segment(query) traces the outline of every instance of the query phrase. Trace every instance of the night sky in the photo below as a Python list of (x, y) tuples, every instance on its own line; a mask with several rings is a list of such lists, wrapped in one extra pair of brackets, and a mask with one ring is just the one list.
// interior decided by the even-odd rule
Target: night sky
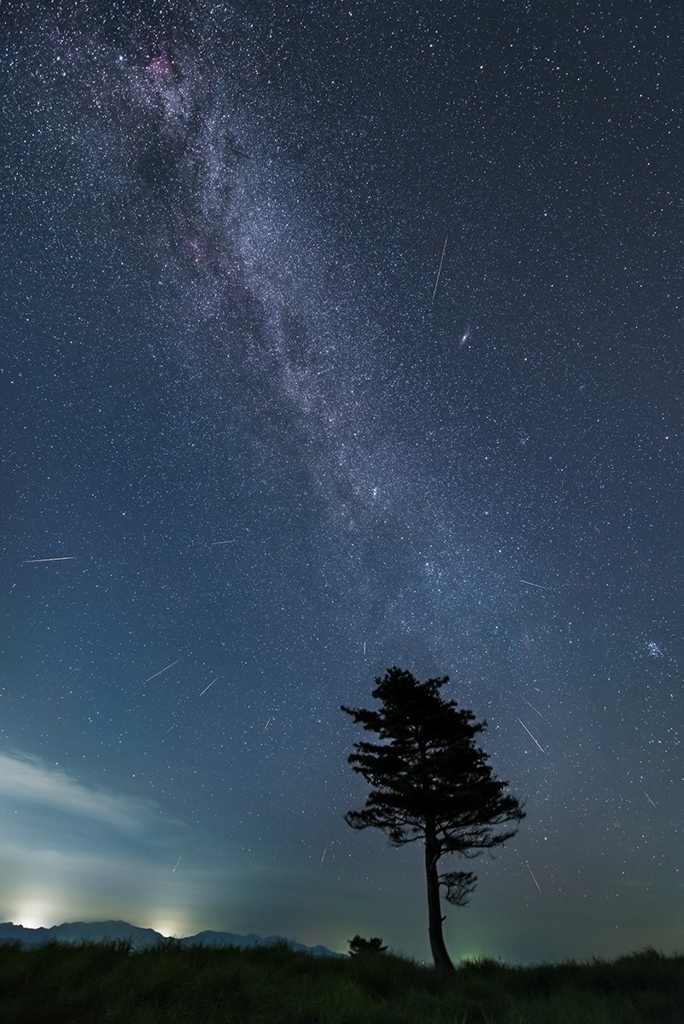
[(513, 962), (684, 948), (684, 914), (682, 312), (682, 4), (666, 0), (295, 2), (28, 0), (0, 12), (2, 332), (0, 356), (0, 919), (31, 925), (116, 918), (181, 936), (207, 928), (287, 937), (344, 951), (352, 935), (382, 936), (394, 951), (429, 960), (421, 849), (392, 850), (382, 832), (353, 833), (342, 814), (361, 807), (368, 787), (345, 762), (360, 733), (339, 705), (372, 706), (373, 679), (395, 664), (422, 678), (450, 675), (444, 694), (489, 722), (481, 744), (528, 812), (517, 837), (490, 858), (444, 865), (474, 869), (481, 880), (468, 909), (449, 909), (445, 932), (451, 956), (496, 955)]

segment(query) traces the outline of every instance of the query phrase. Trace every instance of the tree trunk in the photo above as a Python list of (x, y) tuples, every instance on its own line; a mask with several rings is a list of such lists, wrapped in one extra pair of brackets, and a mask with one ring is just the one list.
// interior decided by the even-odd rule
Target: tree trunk
[(443, 937), (441, 907), (437, 865), (439, 857), (439, 849), (436, 838), (429, 828), (426, 832), (425, 847), (425, 863), (427, 886), (428, 918), (429, 935), (430, 945), (435, 967), (443, 971), (454, 972), (455, 968), (449, 956)]

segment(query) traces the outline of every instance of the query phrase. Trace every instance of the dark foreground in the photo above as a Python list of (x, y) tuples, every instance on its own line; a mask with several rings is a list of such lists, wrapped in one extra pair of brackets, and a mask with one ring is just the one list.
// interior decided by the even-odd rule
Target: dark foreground
[(465, 964), (450, 978), (398, 957), (369, 953), (349, 960), (313, 957), (282, 946), (245, 949), (180, 948), (171, 942), (136, 953), (127, 943), (64, 945), (56, 943), (28, 950), (15, 945), (0, 946), (0, 1021), (4, 1024), (243, 1024), (469, 1024), (680, 1024), (684, 1021), (684, 956), (668, 958), (649, 950), (610, 962), (598, 961), (518, 968), (487, 961)]

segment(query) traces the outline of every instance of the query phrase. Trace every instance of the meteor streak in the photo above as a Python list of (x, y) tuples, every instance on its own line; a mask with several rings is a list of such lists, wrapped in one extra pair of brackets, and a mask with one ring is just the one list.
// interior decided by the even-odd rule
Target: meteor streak
[(655, 803), (642, 787), (639, 787), (644, 795), (648, 801), (652, 806), (656, 807)]
[(530, 731), (518, 717), (517, 720), (530, 737), (540, 750), (540, 751), (545, 752), (543, 747), (539, 743)]
[(523, 696), (519, 695), (523, 701), (542, 718), (544, 717), (540, 711), (533, 705)]
[(184, 852), (184, 850), (182, 850), (180, 855), (173, 869), (172, 868), (172, 873), (175, 873), (176, 870), (179, 865)]
[(175, 662), (171, 663), (149, 677), (143, 681), (145, 682), (150, 681), (163, 673), (172, 667), (176, 664), (178, 664), (181, 659), (177, 659)]
[(530, 867), (528, 862), (526, 861), (526, 865), (538, 890), (541, 892), (541, 888), (535, 876)]
[(527, 585), (538, 588), (539, 589), (544, 589), (544, 590), (548, 589), (547, 587), (525, 580), (521, 579), (520, 582)]
[(48, 562), (55, 562), (65, 560), (75, 560), (78, 556), (59, 556), (61, 557), (41, 558), (25, 560), (21, 564), (28, 564)]
[(446, 234), (444, 242), (438, 270), (436, 278), (432, 295), (432, 303), (434, 303), (442, 268), (446, 250), (448, 238)]
[(208, 686), (199, 694), (200, 698), (220, 677), (218, 676), (208, 684)]

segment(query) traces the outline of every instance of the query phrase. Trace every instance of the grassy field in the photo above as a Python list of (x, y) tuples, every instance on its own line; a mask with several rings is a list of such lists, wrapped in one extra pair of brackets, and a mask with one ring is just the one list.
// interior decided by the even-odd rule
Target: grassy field
[(245, 949), (180, 948), (171, 941), (145, 951), (133, 952), (127, 943), (68, 945), (55, 943), (26, 950), (16, 944), (0, 945), (0, 1021), (4, 1024), (229, 1024), (682, 1024), (684, 1020), (684, 956), (668, 957), (649, 950), (613, 961), (571, 962), (520, 968), (489, 961), (466, 963), (450, 978), (396, 956), (369, 953), (349, 959), (318, 958), (280, 946)]

